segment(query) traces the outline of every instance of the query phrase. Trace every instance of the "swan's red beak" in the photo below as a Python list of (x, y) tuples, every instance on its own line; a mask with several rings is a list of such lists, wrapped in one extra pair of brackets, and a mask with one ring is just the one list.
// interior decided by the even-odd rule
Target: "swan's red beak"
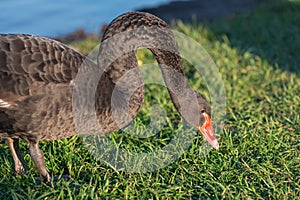
[(213, 148), (218, 149), (219, 149), (219, 144), (216, 138), (215, 139), (214, 131), (213, 127), (212, 122), (209, 115), (208, 114), (204, 112), (203, 114), (205, 118), (205, 123), (201, 126), (199, 128), (200, 131), (203, 135), (207, 141)]

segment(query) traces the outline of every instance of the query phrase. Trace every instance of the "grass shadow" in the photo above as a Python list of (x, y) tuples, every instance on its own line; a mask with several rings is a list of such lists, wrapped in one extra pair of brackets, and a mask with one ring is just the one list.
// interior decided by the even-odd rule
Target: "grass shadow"
[(224, 35), (228, 38), (229, 42), (232, 47), (236, 47), (243, 52), (249, 52), (262, 58), (267, 60), (271, 64), (282, 69), (299, 74), (300, 72), (300, 58), (299, 54), (300, 50), (300, 5), (300, 1), (277, 0), (272, 2), (267, 2), (262, 5), (253, 12), (251, 12), (224, 20), (223, 19), (211, 24), (206, 22), (206, 26), (222, 41), (224, 41)]

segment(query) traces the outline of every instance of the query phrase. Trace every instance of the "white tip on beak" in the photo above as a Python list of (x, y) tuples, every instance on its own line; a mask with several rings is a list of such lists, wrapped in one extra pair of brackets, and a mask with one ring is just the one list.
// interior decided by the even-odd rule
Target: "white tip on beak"
[(216, 139), (212, 141), (211, 140), (210, 144), (212, 147), (218, 150), (219, 148), (219, 144), (217, 140)]

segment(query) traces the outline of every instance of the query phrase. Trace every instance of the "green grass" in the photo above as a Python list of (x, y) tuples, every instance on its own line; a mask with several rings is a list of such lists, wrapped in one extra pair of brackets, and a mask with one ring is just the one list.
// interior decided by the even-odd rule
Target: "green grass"
[[(294, 199), (300, 196), (300, 93), (300, 64), (299, 55), (300, 30), (299, 26), (300, 12), (300, 1), (278, 1), (278, 2), (263, 6), (253, 12), (224, 20), (220, 20), (211, 24), (179, 24), (174, 28), (188, 35), (201, 43), (212, 57), (219, 68), (223, 78), (227, 96), (227, 113), (220, 141), (220, 149), (212, 151), (202, 158), (199, 146), (204, 142), (201, 136), (196, 137), (188, 150), (173, 163), (162, 169), (144, 173), (117, 171), (102, 162), (98, 161), (88, 152), (79, 136), (52, 142), (41, 142), (40, 146), (44, 152), (48, 170), (54, 175), (69, 174), (73, 177), (69, 182), (61, 180), (55, 184), (36, 184), (34, 180), (38, 175), (28, 153), (27, 145), (23, 141), (21, 147), (30, 171), (22, 176), (14, 176), (12, 170), (12, 160), (7, 146), (2, 142), (0, 148), (0, 199), (87, 199), (117, 197), (123, 199), (141, 198), (146, 199), (170, 199), (177, 198), (196, 199), (201, 198), (224, 199)], [(143, 151), (150, 152), (167, 144), (182, 128), (178, 123), (180, 119), (171, 102), (166, 89), (153, 85), (148, 85), (143, 109), (135, 121), (134, 129), (140, 127), (139, 131), (142, 135), (146, 131), (143, 126), (149, 122), (149, 108), (157, 103), (161, 103), (166, 111), (167, 118), (162, 131), (152, 137), (142, 139), (120, 132), (112, 134), (109, 138), (123, 148), (134, 152)], [(193, 68), (187, 64), (186, 73), (193, 88), (200, 90), (203, 86), (203, 82)], [(74, 42), (74, 47), (87, 53), (97, 41)], [(148, 52), (140, 51), (138, 57), (145, 63), (151, 63), (154, 59)]]

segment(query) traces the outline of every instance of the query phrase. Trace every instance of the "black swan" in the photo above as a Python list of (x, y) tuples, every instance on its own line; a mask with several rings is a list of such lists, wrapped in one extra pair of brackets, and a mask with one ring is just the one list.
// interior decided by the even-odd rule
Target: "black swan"
[[(71, 136), (77, 134), (72, 109), (72, 94), (77, 75), (83, 62), (94, 67), (96, 64), (75, 50), (55, 40), (37, 36), (22, 34), (0, 34), (0, 137), (6, 138), (14, 161), (16, 173), (23, 173), (26, 169), (18, 148), (20, 139), (24, 139), (28, 143), (31, 157), (38, 171), (45, 181), (49, 181), (50, 177), (44, 163), (44, 156), (38, 145), (40, 140), (54, 140)], [(137, 66), (137, 60), (135, 55), (137, 48), (143, 46), (149, 49), (155, 56), (160, 66), (173, 103), (180, 114), (187, 118), (184, 113), (187, 108), (196, 115), (196, 122), (190, 124), (199, 129), (206, 139), (216, 150), (220, 146), (215, 138), (211, 120), (211, 109), (204, 97), (193, 90), (184, 79), (178, 79), (167, 70), (172, 69), (177, 73), (184, 75), (182, 62), (174, 36), (166, 23), (157, 17), (147, 13), (139, 12), (129, 12), (118, 17), (109, 24), (103, 36), (99, 51), (98, 60), (99, 68), (103, 67), (99, 63), (103, 62), (120, 47), (124, 48), (131, 47), (126, 53), (111, 62), (109, 66), (102, 70), (103, 73), (97, 87), (95, 98), (95, 105), (97, 118), (102, 128), (101, 133), (107, 133), (117, 130), (125, 126), (137, 115), (144, 99), (144, 86), (138, 86), (132, 94), (128, 105), (130, 116), (122, 125), (116, 123), (113, 118), (111, 108), (111, 97), (115, 86), (122, 75)], [(133, 34), (129, 37), (121, 37), (120, 41), (115, 41), (116, 47), (110, 46), (113, 51), (107, 51), (105, 41), (120, 33), (140, 28), (139, 34)], [(197, 110), (192, 105), (189, 95), (195, 95)], [(186, 105), (180, 105), (178, 95), (183, 96)], [(168, 51), (159, 47), (162, 43), (173, 50)], [(154, 27), (159, 31), (153, 34), (150, 29)], [(137, 71), (135, 75), (140, 80), (141, 75)], [(85, 104), (84, 97), (81, 103)]]

